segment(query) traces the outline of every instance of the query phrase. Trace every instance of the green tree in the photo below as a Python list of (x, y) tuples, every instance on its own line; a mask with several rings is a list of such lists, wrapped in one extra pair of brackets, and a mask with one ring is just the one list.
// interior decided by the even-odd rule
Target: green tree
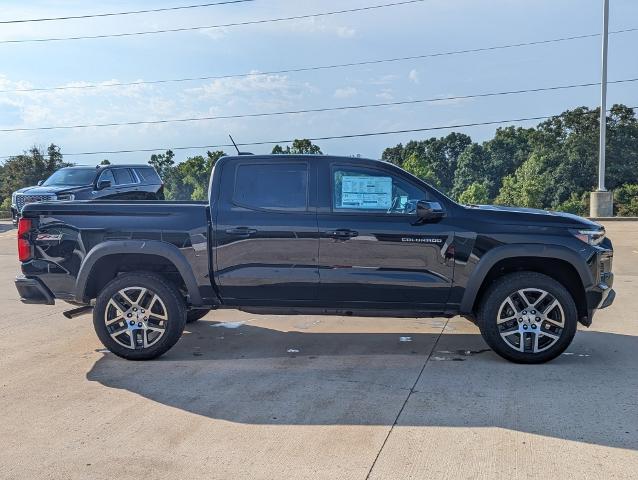
[(9, 158), (4, 164), (0, 174), (0, 202), (4, 201), (5, 198), (9, 198), (14, 191), (27, 186), (35, 185), (38, 181), (46, 179), (54, 172), (60, 168), (71, 165), (70, 163), (65, 163), (59, 147), (52, 143), (43, 154), (40, 147), (34, 146), (29, 150), (20, 155)]
[(284, 148), (279, 145), (275, 145), (272, 150), (271, 154), (312, 154), (321, 155), (323, 154), (319, 146), (313, 144), (310, 140), (306, 139), (295, 139), (292, 143), (292, 147), (288, 146)]
[(420, 163), (424, 165), (434, 176), (436, 183), (443, 191), (448, 192), (452, 190), (458, 158), (465, 148), (472, 143), (471, 138), (464, 134), (453, 132), (445, 137), (428, 139), (421, 141), (411, 141), (402, 146), (401, 144), (385, 150), (382, 155), (382, 159), (404, 167), (406, 162), (412, 155), (416, 155)]
[(464, 191), (459, 195), (458, 199), (460, 203), (467, 205), (482, 205), (490, 203), (489, 189), (486, 183), (474, 182)]
[(456, 198), (460, 198), (463, 193), (467, 192), (471, 185), (479, 184), (486, 188), (488, 197), (493, 197), (493, 186), (495, 177), (494, 175), (492, 158), (489, 153), (480, 144), (474, 143), (467, 147), (458, 157), (457, 168), (454, 177), (452, 195)]
[(200, 155), (188, 158), (184, 161), (175, 166), (170, 168), (166, 174), (165, 183), (165, 195), (168, 200), (206, 200), (208, 197), (208, 189), (211, 172), (215, 164), (225, 153), (221, 151), (212, 152), (208, 151), (205, 157)]
[(543, 161), (539, 156), (533, 155), (517, 169), (514, 174), (506, 176), (503, 181), (503, 185), (495, 202), (502, 205), (519, 206), (533, 208), (543, 208), (545, 205), (545, 198), (549, 182), (549, 175), (543, 171)]
[(439, 187), (439, 181), (435, 174), (432, 170), (430, 166), (426, 164), (418, 157), (416, 153), (412, 153), (403, 163), (403, 169), (417, 177), (436, 187)]
[(107, 159), (103, 159), (100, 163), (100, 165), (111, 165), (111, 162)]
[(161, 178), (166, 182), (175, 162), (174, 161), (174, 154), (172, 150), (168, 150), (162, 154), (152, 154), (150, 159), (148, 163), (153, 166)]

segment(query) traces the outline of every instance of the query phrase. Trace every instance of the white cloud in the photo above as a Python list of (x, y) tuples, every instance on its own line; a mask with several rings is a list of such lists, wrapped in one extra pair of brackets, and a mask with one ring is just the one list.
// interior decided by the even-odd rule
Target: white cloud
[(417, 70), (416, 69), (412, 69), (409, 73), (408, 75), (408, 79), (412, 82), (416, 84), (420, 83), (419, 82), (419, 75)]
[(354, 28), (342, 26), (343, 27), (337, 27), (336, 31), (338, 36), (342, 38), (351, 38), (355, 36), (356, 35), (356, 31)]
[(334, 95), (335, 98), (342, 99), (350, 98), (356, 95), (357, 93), (358, 92), (356, 88), (350, 86), (350, 87), (339, 88), (335, 90)]
[(232, 95), (254, 95), (258, 94), (268, 99), (268, 96), (281, 98), (283, 100), (288, 100), (299, 97), (306, 91), (311, 91), (313, 87), (307, 83), (299, 83), (291, 82), (287, 76), (283, 75), (269, 74), (265, 75), (261, 74), (257, 71), (252, 71), (250, 76), (218, 79), (212, 81), (200, 87), (185, 90), (185, 93), (196, 93), (198, 99), (225, 99), (229, 101), (233, 100)]
[(375, 95), (378, 98), (385, 101), (389, 101), (394, 99), (394, 97), (392, 89), (382, 89), (380, 92)]

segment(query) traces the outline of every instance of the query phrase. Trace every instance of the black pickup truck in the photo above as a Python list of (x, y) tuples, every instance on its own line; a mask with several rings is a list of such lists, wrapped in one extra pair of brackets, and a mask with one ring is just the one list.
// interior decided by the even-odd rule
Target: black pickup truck
[(304, 313), (405, 317), (463, 315), (478, 325), (487, 344), (502, 357), (520, 363), (541, 363), (552, 359), (569, 347), (579, 323), (589, 327), (595, 310), (613, 303), (612, 245), (601, 225), (573, 215), (530, 209), (459, 205), (416, 177), (391, 164), (375, 160), (318, 156), (244, 156), (220, 158), (211, 175), (209, 202), (82, 201), (25, 205), (18, 231), (18, 249), (23, 274), (15, 282), (23, 302), (53, 304), (56, 298), (78, 306), (93, 306), (94, 327), (102, 343), (114, 353), (128, 359), (152, 359), (168, 351), (179, 339), (187, 321), (194, 321), (215, 308), (235, 308), (256, 313)]

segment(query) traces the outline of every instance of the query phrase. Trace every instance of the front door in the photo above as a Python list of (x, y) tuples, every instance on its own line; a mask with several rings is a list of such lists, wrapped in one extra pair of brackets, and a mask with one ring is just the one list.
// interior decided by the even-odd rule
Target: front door
[(318, 222), (320, 234), (319, 264), (320, 280), (320, 299), (329, 302), (336, 302), (343, 307), (415, 309), (442, 311), (448, 298), (453, 277), (453, 260), (447, 251), (453, 239), (453, 231), (443, 221), (434, 223), (418, 223), (416, 215), (416, 201), (421, 200), (435, 200), (428, 191), (411, 180), (390, 169), (336, 163), (325, 167), (322, 177), (320, 192), (330, 192), (328, 201), (322, 203), (318, 213)]
[(266, 162), (255, 159), (243, 159), (224, 162), (222, 168), (219, 197), (216, 205), (217, 216), (215, 220), (215, 263), (216, 281), (222, 296), (228, 304), (247, 305), (253, 304), (282, 306), (300, 304), (316, 299), (319, 278), (317, 265), (318, 235), (316, 212), (313, 201), (316, 188), (310, 188), (316, 184), (310, 162), (292, 157)]

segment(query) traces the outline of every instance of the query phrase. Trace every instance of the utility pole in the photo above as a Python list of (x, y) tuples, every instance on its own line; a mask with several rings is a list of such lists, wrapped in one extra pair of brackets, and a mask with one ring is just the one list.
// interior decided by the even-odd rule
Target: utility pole
[(590, 216), (595, 217), (608, 217), (613, 216), (613, 193), (606, 190), (605, 185), (606, 123), (606, 104), (607, 86), (608, 40), (609, 6), (609, 0), (603, 0), (603, 21), (602, 44), (601, 73), (601, 92), (600, 115), (600, 136), (599, 155), (598, 178), (598, 189), (590, 195)]

